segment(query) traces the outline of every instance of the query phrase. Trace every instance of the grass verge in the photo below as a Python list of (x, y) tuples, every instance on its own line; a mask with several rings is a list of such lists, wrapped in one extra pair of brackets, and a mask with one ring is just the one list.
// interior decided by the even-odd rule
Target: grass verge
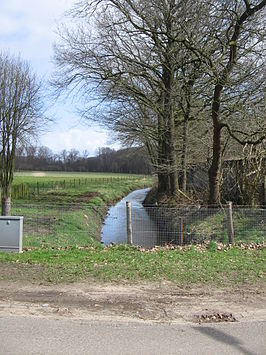
[[(232, 286), (240, 284), (265, 283), (266, 266), (265, 261), (266, 248), (250, 250), (243, 250), (237, 247), (221, 250), (213, 248), (198, 250), (193, 246), (180, 249), (168, 250), (164, 248), (149, 251), (123, 245), (108, 247), (104, 247), (96, 243), (85, 249), (71, 247), (65, 250), (39, 249), (25, 252), (21, 254), (8, 254), (0, 253), (0, 269), (2, 263), (10, 265), (11, 275), (7, 275), (9, 269), (5, 268), (6, 272), (1, 272), (0, 279), (11, 279), (16, 277), (15, 268), (21, 280), (27, 279), (29, 274), (30, 280), (50, 282), (52, 283), (71, 282), (91, 279), (108, 282), (134, 282), (167, 280), (184, 287), (197, 284), (211, 284), (222, 287), (227, 286)], [(42, 270), (42, 273), (29, 273), (30, 269)]]

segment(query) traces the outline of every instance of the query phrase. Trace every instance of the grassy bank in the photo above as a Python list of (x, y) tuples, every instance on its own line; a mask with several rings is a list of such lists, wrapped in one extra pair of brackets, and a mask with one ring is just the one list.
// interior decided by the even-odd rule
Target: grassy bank
[(54, 248), (72, 246), (80, 246), (89, 245), (96, 241), (100, 241), (100, 234), (102, 222), (108, 206), (113, 204), (131, 191), (140, 188), (146, 187), (152, 185), (152, 178), (143, 176), (119, 174), (71, 173), (28, 172), (26, 173), (20, 173), (15, 176), (14, 187), (24, 185), (29, 191), (37, 193), (26, 194), (19, 198), (13, 198), (12, 203), (12, 211), (13, 215), (20, 215), (24, 216), (24, 233), (23, 246), (28, 249), (33, 247), (48, 248)]
[(0, 279), (14, 279), (18, 278), (28, 280), (51, 282), (51, 283), (70, 282), (93, 279), (98, 281), (127, 282), (154, 281), (168, 280), (184, 287), (199, 284), (208, 284), (220, 287), (229, 286), (236, 286), (240, 284), (252, 284), (265, 283), (265, 249), (245, 250), (236, 247), (224, 250), (218, 250), (213, 248), (198, 250), (193, 247), (186, 248), (182, 250), (168, 250), (161, 248), (151, 251), (143, 251), (133, 247), (122, 246), (104, 247), (98, 244), (85, 249), (73, 248), (62, 250), (40, 249), (25, 252), (19, 255), (0, 253), (0, 268), (2, 263), (9, 263), (12, 274), (1, 272)]

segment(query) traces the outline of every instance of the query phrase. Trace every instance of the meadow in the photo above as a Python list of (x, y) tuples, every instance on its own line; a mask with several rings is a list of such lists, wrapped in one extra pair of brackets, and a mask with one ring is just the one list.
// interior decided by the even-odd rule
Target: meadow
[(26, 172), (16, 174), (13, 186), (12, 210), (13, 214), (24, 216), (24, 248), (30, 248), (32, 247), (53, 248), (72, 246), (83, 246), (96, 241), (100, 242), (100, 233), (102, 222), (108, 207), (133, 190), (146, 187), (152, 185), (152, 177), (136, 175), (115, 174), (83, 173)]
[(42, 172), (19, 172), (15, 174), (12, 190), (12, 198), (15, 202), (20, 203), (26, 201), (46, 203), (52, 202), (65, 203), (87, 202), (94, 203), (91, 199), (92, 194), (99, 196), (104, 202), (109, 203), (120, 198), (123, 194), (132, 189), (152, 184), (152, 178), (139, 175), (113, 174), (97, 173)]

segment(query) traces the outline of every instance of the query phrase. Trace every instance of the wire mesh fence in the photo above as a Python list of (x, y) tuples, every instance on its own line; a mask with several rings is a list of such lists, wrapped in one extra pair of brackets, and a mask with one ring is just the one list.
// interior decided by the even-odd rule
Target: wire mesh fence
[[(250, 242), (263, 243), (266, 235), (266, 209), (258, 209), (235, 207), (232, 211), (232, 225), (230, 224), (228, 206), (217, 208), (210, 208), (197, 206), (193, 206), (181, 208), (159, 207), (145, 207), (132, 203), (131, 208), (132, 234), (133, 244), (145, 247), (152, 247), (157, 245), (201, 243), (212, 240), (217, 242), (228, 243), (230, 235), (237, 242), (249, 243)], [(109, 215), (106, 220), (106, 224), (103, 229), (103, 239), (105, 243), (114, 242), (122, 243), (127, 241), (126, 210), (124, 205), (124, 209), (111, 209)]]
[(23, 205), (13, 205), (13, 214), (19, 215), (24, 217), (23, 226), (23, 243), (24, 247), (52, 247), (56, 248), (72, 246), (82, 246), (87, 245), (100, 234), (100, 228), (104, 213), (104, 210), (99, 208), (81, 204), (73, 205), (75, 204), (54, 205), (32, 204)]
[(184, 208), (150, 207), (146, 207), (145, 210), (151, 221), (146, 225), (144, 219), (138, 216), (133, 205), (132, 210), (132, 218), (133, 240), (139, 240), (149, 244), (152, 246), (172, 243), (173, 244), (180, 244), (201, 243), (212, 240), (218, 242), (226, 243), (230, 242), (230, 237), (232, 237), (236, 243), (241, 241), (247, 243), (252, 242), (263, 243), (266, 235), (266, 209), (237, 208), (233, 208), (232, 213), (232, 221), (230, 221), (228, 207), (220, 208), (211, 208), (192, 206)]
[(50, 191), (55, 191), (69, 189), (79, 190), (87, 186), (91, 186), (94, 184), (100, 185), (109, 184), (115, 182), (124, 181), (129, 179), (132, 180), (136, 180), (140, 178), (145, 178), (145, 175), (132, 175), (128, 176), (116, 176), (102, 177), (100, 176), (96, 177), (92, 177), (61, 179), (54, 180), (48, 179), (45, 181), (33, 183), (33, 182), (29, 183), (13, 184), (12, 189), (12, 199), (26, 199), (30, 200), (37, 196), (42, 196), (46, 193)]
[[(133, 244), (148, 248), (158, 245), (200, 243), (211, 240), (228, 244), (230, 233), (233, 233), (234, 241), (247, 243), (252, 242), (263, 243), (266, 235), (266, 209), (260, 208), (232, 207), (232, 221), (229, 220), (228, 206), (217, 208), (210, 208), (198, 206), (192, 206), (180, 208), (160, 207), (145, 207), (138, 203), (131, 203), (132, 238)], [(120, 204), (110, 208), (106, 216), (106, 210), (102, 207), (83, 205), (21, 205), (13, 206), (13, 214), (24, 216), (24, 246), (32, 246), (63, 247), (77, 245), (88, 245), (92, 239), (101, 239), (104, 244), (117, 243), (127, 243), (127, 224), (126, 203)]]

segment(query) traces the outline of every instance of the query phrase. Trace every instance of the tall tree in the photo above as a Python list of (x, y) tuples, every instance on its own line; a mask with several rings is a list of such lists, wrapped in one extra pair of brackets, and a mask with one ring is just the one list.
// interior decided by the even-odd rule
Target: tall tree
[(41, 86), (37, 79), (31, 72), (29, 65), (18, 57), (14, 57), (6, 53), (1, 52), (0, 55), (0, 181), (2, 205), (2, 215), (11, 215), (11, 190), (14, 174), (15, 154), (16, 148), (19, 142), (26, 142), (40, 131), (42, 123), (44, 119), (43, 112), (43, 106), (41, 98)]
[[(238, 105), (235, 103), (242, 99), (243, 89), (248, 79), (257, 80), (260, 72), (263, 68), (261, 64), (261, 56), (263, 52), (262, 44), (265, 40), (265, 27), (264, 25), (266, 0), (254, 1), (242, 0), (244, 1), (228, 0), (223, 2), (206, 0), (201, 2), (201, 7), (198, 8), (200, 15), (201, 26), (208, 35), (209, 41), (202, 45), (202, 38), (194, 33), (183, 40), (184, 45), (194, 54), (196, 53), (201, 60), (205, 62), (205, 70), (211, 79), (210, 84), (213, 89), (211, 110), (212, 128), (212, 159), (209, 171), (209, 205), (217, 205), (220, 201), (220, 192), (222, 157), (224, 148), (223, 141), (223, 133), (226, 128), (228, 134), (235, 139), (241, 144), (261, 142), (265, 137), (265, 131), (261, 133), (259, 137), (254, 138), (254, 131), (252, 134), (253, 137), (249, 137), (248, 129), (245, 131), (247, 123), (243, 125), (242, 120), (242, 130), (239, 132), (233, 124), (232, 116), (240, 113)], [(252, 104), (251, 98), (256, 100), (258, 91), (254, 90), (249, 97), (249, 104)], [(234, 105), (234, 110), (226, 117), (223, 113), (226, 107), (232, 108)], [(259, 63), (255, 71), (249, 65), (250, 61)], [(242, 137), (237, 135), (242, 132)]]
[[(176, 151), (176, 114), (177, 85), (176, 74), (179, 68), (178, 58), (180, 49), (180, 45), (177, 39), (182, 29), (183, 0), (146, 1), (128, 0), (118, 1), (114, 0), (88, 1), (80, 1), (72, 14), (75, 19), (80, 18), (80, 23), (76, 31), (64, 29), (60, 32), (61, 42), (56, 46), (55, 57), (58, 67), (58, 74), (54, 83), (60, 90), (77, 86), (95, 97), (99, 93), (99, 100), (103, 100), (103, 105), (106, 115), (112, 118), (121, 107), (127, 111), (132, 110), (133, 114), (128, 114), (126, 118), (133, 117), (137, 118), (136, 124), (131, 122), (126, 128), (124, 124), (123, 113), (113, 121), (109, 119), (108, 122), (112, 129), (120, 129), (124, 126), (124, 133), (132, 128), (130, 138), (135, 132), (136, 140), (140, 140), (145, 144), (153, 162), (158, 175), (158, 187), (159, 191), (171, 194), (175, 194), (178, 190)], [(97, 116), (98, 120), (103, 121), (103, 115)], [(91, 90), (92, 84), (95, 84), (95, 90)], [(88, 28), (93, 24), (93, 32)]]

